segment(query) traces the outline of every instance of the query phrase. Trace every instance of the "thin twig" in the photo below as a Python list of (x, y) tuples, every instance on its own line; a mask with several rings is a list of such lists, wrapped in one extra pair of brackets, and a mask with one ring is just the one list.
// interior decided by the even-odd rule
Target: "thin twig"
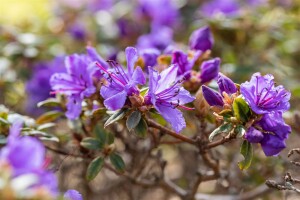
[(181, 134), (179, 134), (159, 124), (153, 120), (146, 118), (147, 124), (151, 127), (156, 128), (167, 134), (172, 136), (178, 139), (191, 144), (195, 145), (196, 143), (196, 141), (185, 136)]

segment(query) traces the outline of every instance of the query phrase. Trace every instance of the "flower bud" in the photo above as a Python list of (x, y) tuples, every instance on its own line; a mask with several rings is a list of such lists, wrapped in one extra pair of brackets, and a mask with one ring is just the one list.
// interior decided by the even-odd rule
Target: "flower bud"
[(217, 82), (219, 87), (220, 92), (222, 95), (224, 91), (225, 92), (228, 94), (232, 94), (237, 92), (237, 88), (233, 81), (229, 78), (224, 75), (225, 74), (219, 73)]
[(195, 50), (200, 50), (204, 52), (204, 51), (209, 50), (212, 48), (214, 41), (213, 37), (209, 28), (210, 27), (205, 26), (205, 27), (198, 29), (193, 32), (190, 37), (189, 42), (190, 49)]
[(201, 65), (201, 73), (200, 75), (201, 83), (205, 83), (210, 81), (218, 76), (220, 65), (220, 58), (214, 58), (216, 59), (207, 60), (209, 61), (204, 61)]
[(207, 102), (210, 106), (219, 106), (223, 107), (224, 103), (221, 95), (217, 92), (204, 85), (203, 84), (202, 89), (203, 95)]

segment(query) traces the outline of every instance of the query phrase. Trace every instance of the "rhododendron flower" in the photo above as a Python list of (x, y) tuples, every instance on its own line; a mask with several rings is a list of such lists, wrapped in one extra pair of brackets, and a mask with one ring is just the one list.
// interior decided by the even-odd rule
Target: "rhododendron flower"
[(26, 92), (28, 93), (27, 97), (28, 97), (26, 105), (26, 110), (32, 114), (40, 114), (42, 110), (37, 109), (37, 103), (46, 99), (50, 97), (51, 86), (49, 82), (49, 77), (55, 73), (59, 73), (64, 72), (66, 71), (64, 65), (64, 57), (57, 57), (52, 60), (47, 62), (41, 62), (36, 64), (33, 69), (33, 73), (31, 78), (26, 84)]
[(137, 45), (138, 49), (153, 48), (155, 48), (162, 51), (166, 49), (169, 45), (173, 44), (173, 31), (169, 27), (161, 26), (154, 26), (149, 34), (142, 35), (138, 38)]
[(290, 106), (289, 102), (291, 94), (281, 85), (275, 87), (274, 76), (268, 74), (262, 77), (260, 73), (256, 73), (252, 75), (250, 82), (246, 82), (241, 85), (241, 93), (253, 111), (257, 114), (261, 114), (268, 113), (274, 111), (284, 111), (288, 110)]
[(42, 143), (38, 139), (28, 136), (20, 136), (20, 132), (22, 127), (22, 121), (15, 121), (12, 126), (7, 140), (7, 145), (1, 149), (0, 154), (0, 162), (3, 163), (3, 162), (7, 163), (11, 166), (12, 170), (12, 178), (14, 179), (28, 176), (31, 180), (27, 184), (28, 190), (43, 189), (47, 191), (54, 196), (57, 194), (57, 181), (55, 176), (52, 172), (45, 169), (45, 149)]
[(66, 116), (70, 119), (76, 119), (80, 115), (82, 108), (81, 104), (84, 98), (90, 96), (95, 93), (96, 89), (93, 83), (93, 76), (97, 69), (92, 63), (91, 59), (87, 55), (83, 55), (73, 54), (74, 55), (67, 56), (65, 60), (65, 64), (67, 73), (57, 73), (53, 75), (50, 80), (50, 83), (54, 92), (52, 93), (58, 93), (65, 94), (68, 98), (67, 109)]
[(122, 66), (115, 62), (110, 60), (110, 62), (114, 69), (109, 70), (105, 69), (98, 62), (97, 64), (100, 68), (102, 72), (105, 76), (109, 84), (102, 86), (100, 92), (101, 96), (105, 99), (104, 102), (105, 107), (110, 110), (116, 110), (122, 108), (125, 104), (127, 97), (135, 95), (139, 95), (139, 90), (137, 86), (138, 84), (143, 85), (146, 81), (143, 71), (140, 67), (134, 68), (135, 63), (138, 58), (138, 54), (136, 49), (132, 47), (127, 47), (125, 51), (126, 55), (127, 65), (127, 71), (124, 70)]
[(147, 49), (143, 49), (139, 52), (141, 57), (143, 58), (145, 70), (147, 71), (148, 70), (148, 66), (154, 67), (157, 63), (157, 59), (160, 54), (160, 51), (158, 49), (152, 48), (145, 48)]
[(168, 68), (164, 70), (159, 74), (158, 72), (151, 68), (149, 68), (149, 90), (145, 97), (145, 103), (149, 105), (153, 105), (158, 112), (166, 119), (166, 121), (170, 123), (172, 127), (177, 133), (181, 131), (186, 125), (184, 118), (182, 114), (177, 108), (190, 109), (182, 105), (187, 103), (192, 102), (195, 98), (190, 95), (190, 93), (181, 86), (181, 81), (177, 80), (177, 74), (178, 66), (173, 65)]
[(248, 130), (245, 135), (245, 139), (252, 143), (260, 143), (264, 152), (266, 156), (269, 156), (278, 155), (280, 151), (284, 149), (286, 146), (285, 141), (288, 137), (288, 136), (291, 132), (291, 127), (285, 123), (282, 117), (282, 113), (280, 112), (270, 112), (272, 113), (264, 114), (263, 116), (261, 120), (260, 120), (251, 127)]

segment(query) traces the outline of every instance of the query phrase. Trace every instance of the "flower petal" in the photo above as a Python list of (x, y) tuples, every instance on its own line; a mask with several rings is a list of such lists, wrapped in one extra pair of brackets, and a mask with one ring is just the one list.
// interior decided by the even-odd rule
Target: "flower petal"
[(250, 127), (247, 131), (245, 135), (245, 139), (249, 141), (251, 143), (258, 143), (264, 138), (264, 134), (260, 131), (254, 128), (255, 127)]
[(136, 83), (142, 85), (144, 85), (146, 83), (146, 79), (142, 70), (140, 67), (137, 67), (134, 71), (133, 75), (132, 76), (132, 80)]
[(178, 133), (184, 128), (186, 127), (186, 123), (182, 113), (177, 109), (170, 106), (167, 106), (156, 104), (155, 107), (159, 113), (163, 116), (166, 121), (170, 123), (173, 129)]
[(138, 59), (138, 56), (137, 49), (133, 47), (127, 47), (125, 51), (127, 63), (128, 71), (129, 75), (132, 76), (134, 69), (135, 64)]
[(125, 103), (127, 97), (127, 93), (124, 91), (118, 93), (113, 96), (109, 97), (110, 98), (105, 99), (104, 103), (105, 107), (109, 110), (117, 110), (123, 107)]
[(177, 77), (177, 74), (178, 66), (174, 65), (171, 65), (171, 66), (166, 69), (165, 69), (160, 73), (156, 93), (158, 93), (166, 89), (172, 85), (175, 81)]
[(82, 107), (81, 102), (82, 104), (82, 98), (81, 100), (80, 96), (74, 95), (70, 96), (69, 95), (67, 106), (67, 110), (66, 114), (67, 118), (71, 119), (72, 120), (73, 120), (79, 117), (80, 113), (81, 113)]
[(261, 145), (264, 152), (266, 156), (275, 156), (279, 154), (286, 146), (285, 142), (280, 137), (270, 134), (265, 134), (263, 140), (261, 141)]
[(107, 62), (97, 53), (96, 49), (90, 46), (87, 46), (86, 49), (87, 53), (91, 59), (92, 62), (97, 62), (103, 67), (106, 69), (108, 69), (109, 66)]
[(281, 112), (271, 112), (273, 113), (264, 114), (262, 118), (257, 124), (261, 126), (263, 130), (274, 133), (275, 134), (282, 139), (287, 139), (289, 134), (291, 133), (291, 127), (285, 123)]

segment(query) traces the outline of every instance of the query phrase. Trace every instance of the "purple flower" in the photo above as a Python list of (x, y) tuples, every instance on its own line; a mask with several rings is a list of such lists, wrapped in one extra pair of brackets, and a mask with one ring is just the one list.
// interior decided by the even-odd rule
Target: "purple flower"
[(170, 26), (175, 24), (178, 20), (179, 13), (176, 7), (173, 5), (171, 0), (139, 0), (139, 5), (137, 9), (138, 16), (139, 15), (140, 15), (150, 19), (152, 22), (152, 24), (159, 25)]
[(36, 115), (41, 114), (42, 110), (37, 108), (36, 104), (41, 101), (45, 100), (51, 96), (50, 94), (51, 88), (49, 81), (50, 77), (55, 73), (60, 72), (65, 72), (64, 63), (64, 57), (57, 57), (51, 61), (47, 62), (43, 62), (39, 63), (34, 66), (32, 77), (30, 79), (26, 84), (26, 91), (28, 95), (28, 97), (26, 105), (26, 110), (30, 113)]
[(159, 50), (163, 51), (165, 48), (173, 43), (173, 32), (170, 28), (162, 26), (155, 26), (154, 28), (153, 26), (150, 34), (143, 35), (138, 38), (137, 45), (138, 49), (153, 48), (159, 49)]
[(85, 27), (83, 25), (76, 23), (75, 23), (71, 25), (69, 29), (68, 27), (68, 31), (73, 38), (80, 41), (86, 40), (85, 39), (87, 35)]
[(212, 0), (203, 4), (200, 10), (202, 15), (209, 18), (220, 14), (229, 17), (233, 17), (239, 14), (240, 8), (240, 6), (237, 0)]
[(148, 49), (143, 49), (140, 51), (140, 55), (142, 56), (144, 62), (145, 70), (148, 70), (148, 66), (153, 67), (157, 64), (157, 59), (160, 54), (160, 51), (154, 48), (146, 48)]
[(223, 74), (221, 73), (219, 73), (217, 82), (219, 87), (220, 92), (222, 95), (224, 91), (225, 92), (228, 94), (232, 94), (237, 92), (237, 88), (234, 82)]
[(136, 49), (132, 47), (127, 47), (125, 51), (126, 55), (127, 65), (127, 72), (123, 69), (121, 65), (113, 61), (109, 61), (114, 68), (111, 70), (107, 70), (99, 64), (98, 65), (106, 76), (107, 81), (109, 82), (108, 85), (102, 85), (100, 92), (101, 96), (105, 99), (104, 102), (105, 107), (110, 110), (115, 110), (119, 109), (123, 107), (126, 101), (128, 96), (139, 95), (139, 90), (137, 86), (138, 84), (143, 85), (146, 81), (142, 70), (139, 66), (134, 70), (134, 65), (138, 58), (138, 54)]
[(190, 49), (195, 50), (200, 50), (204, 52), (204, 51), (211, 50), (214, 43), (213, 35), (212, 34), (209, 27), (208, 26), (204, 26), (206, 27), (203, 27), (194, 31), (191, 35), (189, 41), (189, 45)]
[(288, 137), (288, 136), (291, 132), (291, 127), (285, 123), (282, 117), (282, 113), (280, 112), (271, 112), (273, 113), (264, 114), (261, 120), (256, 123), (251, 127), (248, 130), (245, 135), (245, 139), (252, 143), (260, 143), (264, 152), (266, 156), (271, 156), (278, 155), (280, 151), (284, 149), (286, 146), (285, 141)]
[(173, 65), (159, 73), (153, 69), (149, 67), (149, 90), (145, 97), (145, 103), (149, 105), (153, 105), (158, 112), (166, 119), (166, 121), (170, 123), (172, 127), (177, 133), (181, 131), (186, 125), (185, 121), (181, 112), (177, 108), (191, 109), (184, 106), (183, 105), (187, 103), (192, 102), (194, 99), (187, 90), (184, 89), (181, 85), (181, 81), (177, 81), (177, 74), (178, 66)]
[(268, 113), (274, 111), (284, 111), (288, 110), (290, 106), (289, 101), (291, 94), (281, 85), (276, 87), (274, 81), (273, 82), (274, 76), (268, 74), (262, 77), (260, 73), (256, 73), (252, 75), (251, 80), (241, 84), (241, 93), (253, 111), (257, 114), (261, 114)]
[(90, 57), (86, 55), (82, 54), (78, 55), (79, 54), (72, 54), (74, 55), (67, 56), (65, 60), (65, 66), (68, 73), (57, 73), (53, 75), (50, 80), (50, 83), (55, 93), (60, 93), (65, 94), (68, 98), (67, 109), (66, 116), (70, 119), (76, 119), (80, 115), (82, 108), (81, 104), (84, 98), (90, 96), (96, 92), (96, 89), (93, 83), (93, 76), (97, 69), (92, 63), (92, 61)]
[(189, 79), (191, 75), (190, 74), (193, 67), (195, 63), (201, 54), (201, 51), (196, 51), (195, 54), (192, 59), (188, 59), (188, 55), (187, 55), (181, 51), (177, 50), (178, 51), (174, 51), (172, 55), (172, 64), (176, 64), (178, 67), (177, 75), (179, 76), (183, 76), (187, 79)]
[(54, 196), (57, 194), (57, 181), (55, 175), (50, 171), (44, 170), (45, 156), (45, 149), (42, 143), (37, 139), (32, 137), (26, 136), (20, 137), (20, 131), (22, 127), (22, 121), (15, 121), (10, 129), (10, 133), (7, 139), (7, 145), (1, 149), (0, 154), (0, 160), (6, 162), (11, 166), (12, 170), (12, 178), (16, 178), (21, 177), (25, 175), (33, 175), (36, 179), (29, 187), (33, 189), (43, 188), (47, 190)]
[(83, 198), (81, 194), (76, 190), (68, 190), (64, 195), (64, 200), (83, 200)]
[(201, 68), (200, 80), (201, 78), (201, 83), (205, 83), (210, 81), (218, 76), (220, 66), (220, 62), (221, 62), (220, 58), (216, 58), (206, 61), (204, 61), (201, 65), (200, 70)]
[(202, 85), (202, 89), (203, 95), (205, 99), (210, 106), (218, 106), (223, 107), (224, 104), (222, 96), (216, 91), (215, 91), (204, 85)]

